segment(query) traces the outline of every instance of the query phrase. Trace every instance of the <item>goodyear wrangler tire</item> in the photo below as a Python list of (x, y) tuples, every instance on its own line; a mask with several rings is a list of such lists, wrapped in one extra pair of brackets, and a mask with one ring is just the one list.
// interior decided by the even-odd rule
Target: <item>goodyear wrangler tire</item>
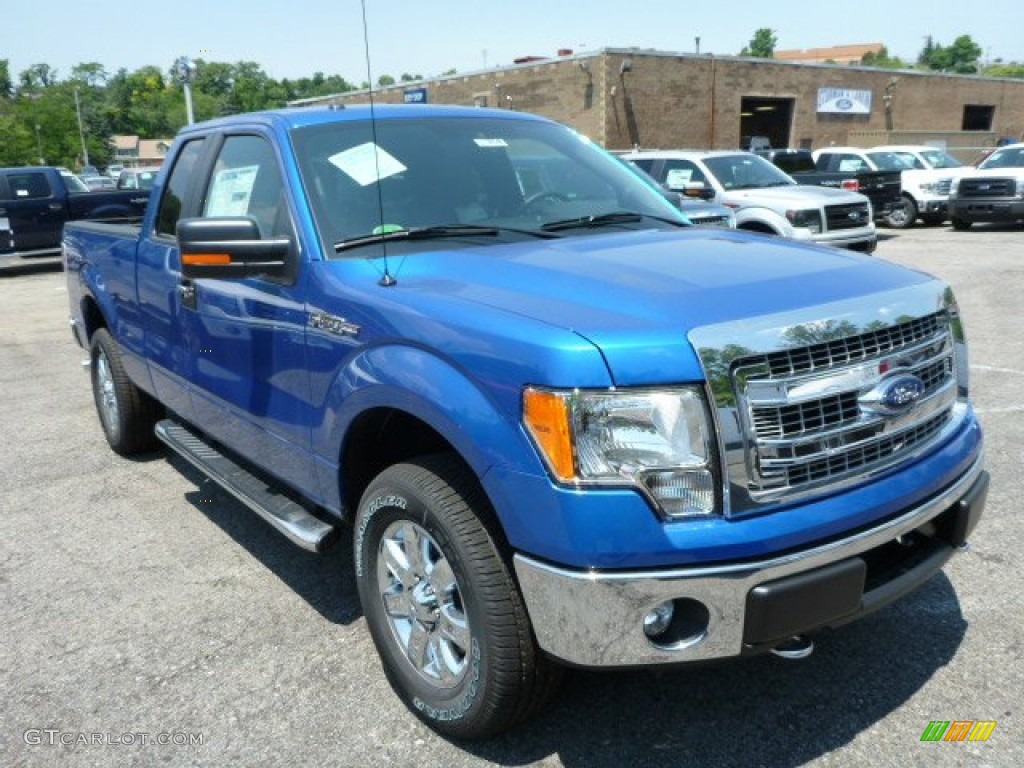
[(436, 455), (389, 467), (370, 484), (361, 500), (355, 523), (354, 549), (358, 587), (364, 614), (390, 684), (406, 705), (432, 728), (446, 735), (466, 739), (484, 738), (506, 730), (530, 715), (554, 693), (561, 670), (539, 653), (518, 588), (502, 555), (501, 537), (486, 499), (470, 471), (453, 456)]
[(107, 440), (112, 449), (118, 453), (126, 456), (155, 448), (158, 443), (153, 430), (160, 413), (159, 405), (131, 381), (124, 369), (118, 344), (106, 329), (101, 328), (94, 333), (90, 345), (90, 369), (93, 394), (100, 422)]

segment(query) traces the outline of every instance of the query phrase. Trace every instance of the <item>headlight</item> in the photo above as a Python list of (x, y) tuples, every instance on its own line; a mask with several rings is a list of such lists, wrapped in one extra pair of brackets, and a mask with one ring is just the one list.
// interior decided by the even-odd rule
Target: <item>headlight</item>
[(940, 188), (939, 184), (934, 182), (928, 182), (920, 184), (920, 189), (924, 192), (937, 194)]
[(785, 215), (789, 221), (794, 227), (805, 228), (809, 229), (813, 233), (820, 233), (822, 230), (822, 222), (820, 210), (814, 209), (806, 209), (804, 210), (788, 210)]
[(951, 182), (949, 196), (953, 197), (957, 196), (960, 182), (960, 178), (953, 178)]
[(524, 392), (523, 422), (555, 477), (562, 483), (628, 485), (643, 491), (667, 517), (679, 517), (715, 514), (718, 510), (714, 442), (707, 405), (699, 388), (685, 387), (668, 390), (585, 391), (553, 391), (529, 387)]
[(1019, 178), (1016, 183), (1016, 196), (1024, 198), (1024, 178)]

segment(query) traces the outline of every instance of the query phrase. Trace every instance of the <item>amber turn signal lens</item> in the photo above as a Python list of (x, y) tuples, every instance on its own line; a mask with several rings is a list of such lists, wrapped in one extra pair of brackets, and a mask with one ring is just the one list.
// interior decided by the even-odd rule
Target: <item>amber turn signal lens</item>
[(576, 478), (575, 463), (569, 424), (568, 406), (564, 397), (553, 393), (535, 389), (527, 388), (524, 393), (524, 422), (546, 459), (550, 467), (560, 481), (566, 482)]
[(181, 259), (183, 264), (194, 265), (226, 265), (231, 264), (231, 256), (226, 253), (187, 253), (182, 255)]

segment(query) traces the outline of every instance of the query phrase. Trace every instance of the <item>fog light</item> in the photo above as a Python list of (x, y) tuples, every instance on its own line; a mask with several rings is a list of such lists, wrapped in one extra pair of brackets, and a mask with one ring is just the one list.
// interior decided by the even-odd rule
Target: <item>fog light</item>
[(643, 622), (643, 628), (645, 633), (648, 637), (655, 638), (664, 633), (668, 628), (671, 623), (674, 613), (674, 603), (670, 600), (657, 605), (654, 610), (645, 616)]

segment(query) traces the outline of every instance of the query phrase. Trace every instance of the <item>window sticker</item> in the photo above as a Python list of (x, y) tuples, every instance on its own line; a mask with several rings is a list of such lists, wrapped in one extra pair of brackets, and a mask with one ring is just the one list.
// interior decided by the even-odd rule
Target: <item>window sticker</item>
[(693, 169), (670, 169), (666, 175), (666, 184), (672, 188), (680, 187), (690, 182), (693, 174)]
[(249, 213), (249, 204), (259, 168), (258, 164), (236, 168), (223, 170), (216, 173), (210, 189), (204, 216), (208, 217), (219, 216), (242, 216)]
[(401, 173), (408, 169), (392, 155), (372, 142), (367, 142), (331, 156), (329, 160), (332, 164), (351, 178), (360, 186), (365, 187), (376, 182)]
[(498, 138), (493, 138), (489, 139), (483, 138), (474, 139), (474, 143), (479, 147), (484, 148), (500, 148), (509, 146), (504, 139)]

